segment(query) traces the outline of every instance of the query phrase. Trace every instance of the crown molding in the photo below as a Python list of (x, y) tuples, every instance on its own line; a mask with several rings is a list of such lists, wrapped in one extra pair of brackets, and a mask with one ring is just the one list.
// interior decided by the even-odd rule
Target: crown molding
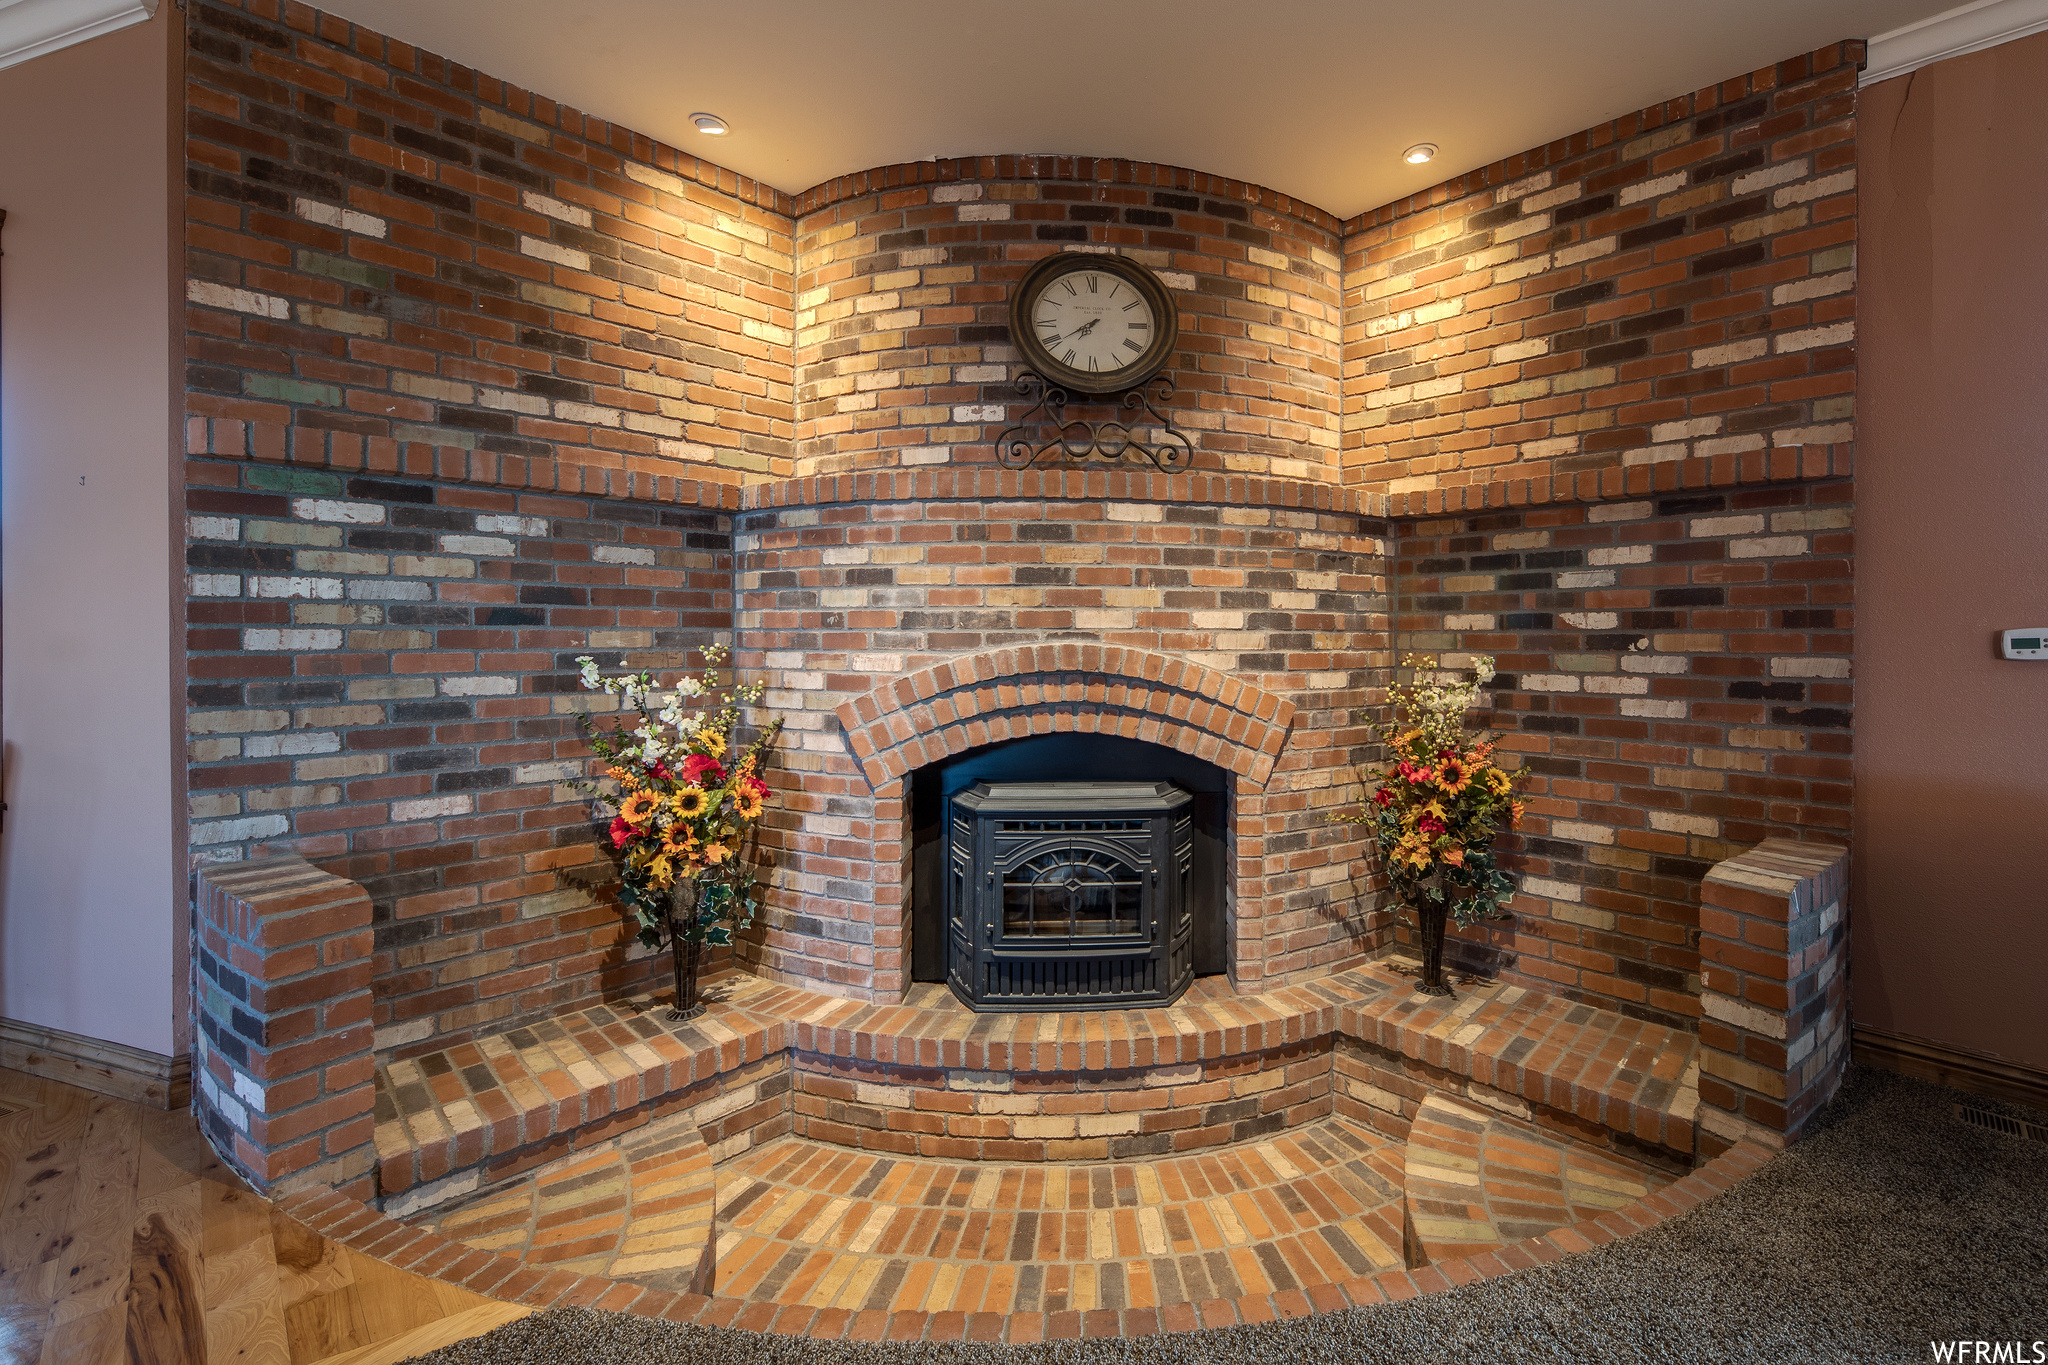
[(0, 0), (0, 71), (86, 40), (151, 19), (160, 0)]
[(1861, 87), (1905, 74), (1941, 60), (1982, 50), (2048, 29), (2048, 0), (1979, 0), (1868, 39), (1867, 62), (1858, 82)]

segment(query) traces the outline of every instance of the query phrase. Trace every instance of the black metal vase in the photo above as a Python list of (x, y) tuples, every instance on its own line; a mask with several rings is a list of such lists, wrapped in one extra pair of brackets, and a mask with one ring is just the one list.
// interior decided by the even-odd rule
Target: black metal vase
[(674, 1004), (667, 1017), (672, 1023), (695, 1019), (704, 1013), (705, 1005), (698, 998), (698, 970), (703, 944), (701, 935), (697, 934), (695, 895), (679, 886), (675, 892), (670, 915), (670, 939), (675, 989)]
[(1449, 997), (1453, 992), (1445, 977), (1443, 965), (1449, 906), (1441, 901), (1433, 902), (1426, 900), (1414, 908), (1418, 923), (1422, 956), (1422, 968), (1416, 989), (1417, 994)]

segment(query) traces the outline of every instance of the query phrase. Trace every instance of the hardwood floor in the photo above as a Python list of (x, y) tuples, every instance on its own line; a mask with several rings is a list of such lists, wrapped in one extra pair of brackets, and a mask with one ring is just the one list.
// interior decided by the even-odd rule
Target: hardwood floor
[(187, 1112), (158, 1110), (0, 1068), (0, 1365), (387, 1365), (494, 1328), (532, 1311), (411, 1275), (326, 1240), (274, 1210), (216, 1158)]

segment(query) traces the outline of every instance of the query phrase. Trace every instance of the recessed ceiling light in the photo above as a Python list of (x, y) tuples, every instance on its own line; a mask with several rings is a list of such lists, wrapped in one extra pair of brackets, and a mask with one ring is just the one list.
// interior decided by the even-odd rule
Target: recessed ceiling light
[(1425, 142), (1410, 147), (1402, 154), (1404, 161), (1412, 165), (1420, 165), (1433, 159), (1438, 151), (1437, 144)]
[(692, 114), (691, 120), (698, 131), (709, 135), (720, 136), (726, 135), (730, 131), (727, 122), (717, 115), (705, 112)]

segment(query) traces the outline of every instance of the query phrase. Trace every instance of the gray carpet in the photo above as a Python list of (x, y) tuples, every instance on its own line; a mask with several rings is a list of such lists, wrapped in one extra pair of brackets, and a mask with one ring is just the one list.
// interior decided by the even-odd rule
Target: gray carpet
[(1952, 1114), (1958, 1093), (1876, 1071), (1856, 1069), (1809, 1138), (1724, 1196), (1634, 1238), (1506, 1279), (1400, 1304), (1261, 1325), (1124, 1341), (1098, 1340), (1029, 1347), (822, 1344), (574, 1310), (543, 1313), (420, 1359), (439, 1365), (636, 1365), (641, 1362), (891, 1365), (1288, 1361), (1307, 1365), (1391, 1361), (1928, 1361), (1932, 1338), (2021, 1341), (2020, 1360), (2034, 1360), (2034, 1341), (2048, 1341), (2048, 1145), (1963, 1125)]

